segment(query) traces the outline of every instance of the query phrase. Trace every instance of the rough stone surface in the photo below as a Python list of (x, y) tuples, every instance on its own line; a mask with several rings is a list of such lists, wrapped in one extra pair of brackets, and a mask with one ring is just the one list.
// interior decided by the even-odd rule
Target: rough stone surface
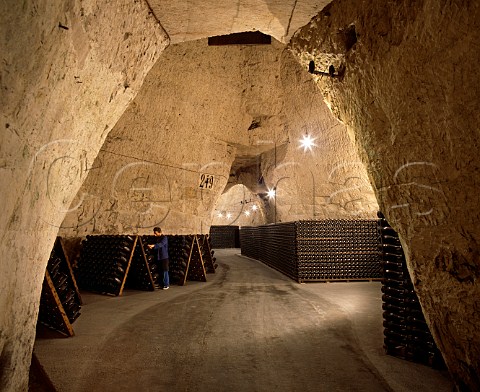
[(237, 184), (229, 189), (220, 196), (216, 202), (213, 212), (213, 216), (212, 225), (226, 225), (249, 226), (256, 226), (265, 224), (267, 220), (265, 208), (265, 198), (261, 198), (257, 194), (252, 192), (245, 185)]
[[(206, 39), (169, 46), (164, 52), (146, 79), (141, 91), (107, 138), (62, 227), (61, 234), (70, 237), (94, 233), (149, 233), (155, 225), (160, 225), (167, 234), (207, 233), (214, 217), (215, 205), (222, 192), (237, 184), (245, 184), (252, 193), (263, 194), (270, 188), (277, 187), (276, 203), (266, 203), (267, 222), (314, 218), (372, 216), (378, 208), (364, 169), (343, 125), (334, 119), (312, 79), (280, 42), (261, 46), (208, 47)], [(297, 141), (306, 132), (316, 137), (317, 147), (310, 153), (303, 154)], [(211, 189), (199, 189), (201, 174), (212, 174), (215, 180)]]
[(12, 0), (0, 2), (0, 51), (1, 55), (0, 76), (0, 182), (3, 217), (0, 222), (0, 391), (26, 391), (36, 323), (40, 292), (46, 265), (57, 231), (69, 206), (106, 136), (137, 92), (145, 75), (167, 43), (167, 37), (144, 1), (50, 1), (21, 2)]
[[(396, 2), (338, 0), (297, 35), (293, 47), (302, 62), (302, 68), (276, 43), (268, 48), (215, 48), (176, 45), (159, 63), (140, 100), (134, 102), (96, 156), (108, 133), (138, 90), (144, 77), (167, 41), (143, 0), (54, 2), (19, 2), (6, 0), (1, 3), (0, 127), (0, 178), (4, 219), (0, 220), (2, 260), (0, 264), (0, 390), (25, 390), (43, 272), (58, 228), (69, 205), (72, 210), (64, 224), (68, 233), (141, 231), (161, 217), (171, 231), (204, 231), (213, 219), (211, 213), (223, 190), (242, 182), (255, 194), (276, 187), (276, 202), (265, 205), (266, 221), (371, 215), (376, 206), (363, 169), (345, 133), (355, 142), (383, 211), (400, 234), (417, 291), (434, 334), (460, 390), (479, 390), (479, 284), (478, 173), (479, 75), (477, 70), (480, 10), (475, 1), (400, 0)], [(325, 4), (296, 0), (287, 6), (273, 1), (199, 2), (151, 1), (152, 8), (175, 42), (245, 30), (260, 30), (286, 42), (294, 30)], [(346, 128), (331, 118), (305, 69), (313, 58), (318, 71), (327, 73), (331, 65), (334, 78), (325, 75), (314, 77), (328, 104)], [(307, 132), (316, 138), (317, 147), (310, 153), (299, 153), (297, 139)], [(199, 177), (206, 170), (217, 180), (212, 190), (198, 191)]]
[(242, 0), (224, 0), (220, 1), (204, 0), (190, 0), (186, 1), (172, 0), (148, 0), (154, 13), (168, 34), (172, 43), (177, 43), (215, 36), (247, 31), (259, 31), (272, 36), (281, 42), (286, 43), (297, 29), (308, 23), (330, 0)]
[(480, 320), (479, 303), (480, 293), (479, 226), (479, 185), (480, 159), (478, 154), (480, 113), (477, 108), (480, 97), (480, 75), (477, 71), (480, 31), (480, 4), (470, 1), (401, 0), (396, 2), (339, 0), (333, 3), (292, 39), (292, 47), (305, 66), (313, 59), (319, 71), (327, 71), (331, 64), (335, 69), (334, 77), (316, 76), (317, 82), (333, 111), (346, 125), (355, 140), (372, 182), (381, 208), (392, 225), (399, 233), (407, 255), (409, 269), (430, 327), (459, 389), (480, 390)]

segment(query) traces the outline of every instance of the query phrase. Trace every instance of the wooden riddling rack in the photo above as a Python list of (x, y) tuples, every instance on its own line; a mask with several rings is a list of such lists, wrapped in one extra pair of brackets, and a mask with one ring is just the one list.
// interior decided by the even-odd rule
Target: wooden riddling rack
[(381, 280), (381, 273), (375, 220), (349, 220), (334, 219), (330, 220), (290, 222), (252, 227), (241, 227), (240, 232), (241, 254), (259, 260), (299, 282), (332, 281)]
[[(196, 234), (198, 235), (167, 235), (168, 239), (169, 257), (169, 273), (171, 284), (185, 285), (187, 280), (194, 281), (206, 281), (206, 274), (215, 272), (216, 266), (211, 247), (210, 241), (207, 235)], [(149, 244), (155, 244), (158, 238), (149, 234), (148, 236), (142, 236), (143, 243), (147, 246)], [(154, 259), (153, 251), (146, 248), (147, 257)], [(161, 284), (162, 278), (162, 271), (159, 265), (159, 284)]]
[(72, 269), (70, 262), (65, 251), (61, 237), (57, 237), (49, 259), (47, 265), (41, 295), (38, 319), (38, 323), (46, 326), (57, 331), (66, 336), (73, 336), (74, 332), (72, 324), (80, 315), (82, 300)]
[(436, 368), (444, 368), (444, 363), (440, 352), (435, 343), (425, 319), (417, 296), (415, 292), (406, 264), (405, 256), (398, 235), (388, 223), (381, 212), (378, 212), (378, 233), (381, 240), (381, 263), (383, 271), (382, 299), (384, 334), (384, 348), (386, 353), (393, 356), (427, 365)]
[[(157, 243), (158, 237), (151, 235), (138, 236), (118, 235), (89, 235), (82, 243), (82, 249), (76, 271), (77, 278), (82, 289), (103, 294), (118, 296), (122, 295), (124, 288), (143, 290), (152, 290), (162, 286), (163, 275), (162, 266), (155, 261), (154, 251), (148, 248), (148, 245)], [(213, 256), (209, 241), (204, 239), (204, 235), (168, 235), (170, 264), (169, 269), (170, 280), (172, 284), (184, 285), (189, 280), (206, 281), (206, 273), (215, 271)], [(208, 246), (208, 252), (204, 251)]]
[(125, 288), (148, 291), (153, 291), (158, 286), (159, 276), (159, 267), (155, 261), (155, 258), (148, 254), (149, 249), (146, 246), (141, 237), (137, 237), (131, 260), (130, 267), (128, 270), (127, 277), (125, 283)]
[(213, 256), (215, 252), (212, 247), (212, 243), (211, 238), (209, 234), (202, 235), (198, 235), (200, 248), (202, 251), (202, 258), (204, 262), (206, 273), (215, 273), (215, 271), (218, 266), (216, 262), (216, 257)]
[[(140, 274), (142, 270), (148, 269), (147, 261), (144, 255), (138, 255), (139, 249), (144, 247), (137, 248), (137, 243), (139, 240), (138, 236), (118, 235), (87, 235), (85, 240), (82, 241), (82, 248), (75, 272), (80, 289), (99, 293), (116, 296), (122, 295), (126, 282), (131, 267), (133, 272)], [(151, 280), (148, 285), (149, 289), (154, 290), (154, 284)], [(138, 281), (137, 277), (131, 277), (130, 281)], [(132, 267), (132, 260), (134, 264), (140, 264)], [(137, 255), (134, 255), (137, 249)]]

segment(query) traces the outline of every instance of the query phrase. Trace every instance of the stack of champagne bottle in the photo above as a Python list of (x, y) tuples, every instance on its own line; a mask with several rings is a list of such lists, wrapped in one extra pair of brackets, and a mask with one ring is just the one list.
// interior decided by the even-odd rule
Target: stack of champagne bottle
[(259, 260), (259, 256), (260, 244), (262, 240), (259, 234), (259, 227), (255, 226), (243, 226), (240, 228), (240, 232), (241, 254), (254, 259)]
[(258, 260), (273, 268), (278, 270), (287, 276), (293, 279), (297, 279), (298, 273), (296, 258), (296, 243), (295, 222), (281, 223), (273, 225), (263, 225), (258, 227), (258, 237), (260, 240), (258, 244)]
[(295, 280), (302, 282), (313, 281), (381, 279), (381, 268), (378, 250), (378, 241), (375, 220), (324, 220), (320, 221), (301, 221), (254, 227), (242, 227), (240, 231), (241, 239), (241, 251), (243, 255), (259, 260), (280, 271)]
[(74, 335), (70, 325), (79, 317), (81, 308), (81, 300), (71, 268), (63, 250), (61, 243), (61, 239), (57, 238), (49, 259), (48, 261), (46, 274), (43, 284), (39, 312), (38, 321), (43, 324), (66, 335)]
[(211, 243), (213, 247), (218, 249), (223, 248), (239, 248), (240, 246), (239, 226), (227, 225), (216, 225), (210, 227), (210, 231)]
[(430, 332), (425, 319), (406, 266), (405, 256), (397, 233), (389, 224), (382, 213), (378, 211), (378, 231), (380, 239), (381, 261), (383, 272), (382, 298), (383, 302), (384, 348), (387, 354), (438, 368), (443, 367), (443, 360)]
[(82, 249), (75, 273), (80, 288), (95, 292), (114, 295), (121, 295), (129, 266), (133, 255), (133, 251), (136, 244), (136, 237), (125, 235), (87, 235), (85, 240), (82, 241)]
[(381, 269), (378, 251), (378, 242), (375, 220), (359, 219), (331, 219), (318, 221), (297, 221), (297, 248), (299, 281), (348, 280), (381, 279)]
[[(162, 265), (157, 262), (154, 250), (147, 247), (158, 242), (158, 237), (151, 235), (138, 236), (118, 235), (89, 235), (82, 242), (82, 249), (76, 271), (77, 280), (81, 288), (90, 291), (113, 295), (121, 295), (124, 287), (141, 290), (151, 290), (163, 286), (163, 272)], [(216, 265), (210, 240), (208, 236), (196, 235), (168, 235), (169, 251), (169, 275), (171, 284), (184, 284), (186, 280), (197, 280), (206, 281), (205, 272), (215, 272)]]

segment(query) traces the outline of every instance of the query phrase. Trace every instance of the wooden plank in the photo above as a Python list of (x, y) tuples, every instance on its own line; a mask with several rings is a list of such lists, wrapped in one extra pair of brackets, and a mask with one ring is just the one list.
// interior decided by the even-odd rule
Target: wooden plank
[(200, 246), (202, 250), (205, 248), (207, 257), (203, 260), (206, 264), (210, 266), (211, 273), (215, 273), (215, 267), (212, 255), (209, 241), (206, 235), (202, 235), (202, 239), (201, 244)]
[(56, 308), (59, 312), (61, 316), (66, 330), (65, 334), (69, 336), (74, 336), (73, 328), (64, 309), (60, 299), (58, 295), (53, 282), (47, 269), (45, 272), (45, 279), (47, 283), (47, 286), (50, 292), (50, 294), (54, 299), (57, 306)]
[(73, 284), (75, 292), (77, 296), (78, 301), (80, 305), (83, 305), (83, 303), (79, 289), (76, 280), (74, 276), (73, 270), (66, 251), (65, 250), (63, 242), (62, 237), (57, 237), (56, 243), (55, 245), (59, 244), (62, 253), (66, 262), (71, 280)]
[(196, 241), (196, 245), (197, 243), (199, 257), (203, 273), (203, 278), (205, 282), (207, 281), (205, 268), (203, 260), (201, 248), (199, 242), (198, 237), (196, 234), (194, 237), (194, 241)]
[(193, 238), (192, 241), (190, 249), (189, 256), (187, 260), (187, 265), (186, 265), (184, 278), (182, 284), (183, 285), (187, 284), (186, 283), (187, 278), (189, 269), (190, 267), (190, 263), (193, 253), (195, 238)]
[(144, 250), (143, 243), (141, 237), (138, 237), (139, 245), (143, 259), (144, 263), (145, 263), (145, 267), (148, 273), (149, 279), (151, 284), (152, 290), (153, 292), (155, 289), (155, 285), (151, 272), (150, 267), (148, 263), (147, 257)]
[(125, 284), (130, 267), (135, 249), (136, 244), (138, 239), (138, 236), (135, 236), (134, 243), (133, 243), (130, 255), (127, 266), (125, 270), (125, 272), (123, 280), (119, 291), (117, 295), (118, 296), (122, 295)]

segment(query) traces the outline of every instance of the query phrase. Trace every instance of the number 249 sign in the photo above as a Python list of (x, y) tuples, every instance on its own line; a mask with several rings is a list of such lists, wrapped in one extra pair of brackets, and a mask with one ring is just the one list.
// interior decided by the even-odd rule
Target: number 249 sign
[(201, 174), (200, 177), (200, 181), (199, 188), (204, 189), (212, 189), (214, 184), (214, 176), (210, 174)]

